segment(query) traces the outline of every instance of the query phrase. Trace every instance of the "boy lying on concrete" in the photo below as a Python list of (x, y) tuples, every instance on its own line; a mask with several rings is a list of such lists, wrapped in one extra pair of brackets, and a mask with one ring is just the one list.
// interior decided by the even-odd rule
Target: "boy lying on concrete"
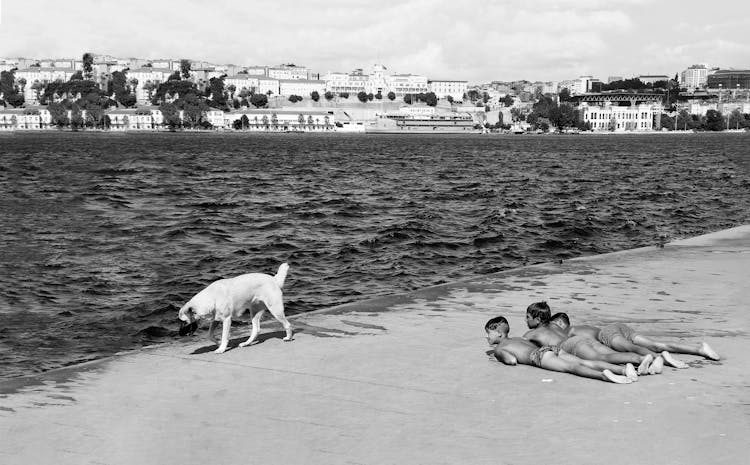
[(586, 360), (599, 360), (614, 364), (622, 364), (631, 363), (638, 366), (637, 373), (640, 375), (661, 373), (663, 366), (663, 360), (650, 354), (644, 355), (633, 352), (617, 352), (594, 339), (583, 336), (574, 336), (570, 337), (562, 327), (552, 323), (551, 310), (546, 302), (532, 303), (527, 309), (526, 318), (527, 325), (530, 329), (523, 337), (538, 346), (558, 346), (566, 352)]
[(563, 313), (555, 316), (553, 323), (557, 325), (570, 336), (580, 336), (596, 339), (603, 344), (617, 351), (624, 352), (633, 352), (643, 355), (661, 356), (668, 365), (677, 368), (688, 368), (687, 364), (673, 357), (670, 353), (676, 353), (702, 356), (712, 360), (720, 360), (720, 356), (705, 342), (695, 345), (681, 343), (656, 341), (640, 334), (630, 327), (622, 323), (611, 324), (600, 328), (587, 325), (579, 325), (571, 326), (568, 316)]
[(538, 347), (525, 339), (509, 337), (509, 325), (505, 317), (499, 316), (488, 321), (485, 326), (488, 343), (495, 346), (494, 353), (496, 359), (507, 365), (525, 364), (553, 371), (568, 373), (583, 377), (621, 384), (627, 384), (637, 380), (637, 374), (634, 367), (630, 363), (623, 367), (599, 361), (590, 361), (584, 360), (560, 350), (556, 347)]

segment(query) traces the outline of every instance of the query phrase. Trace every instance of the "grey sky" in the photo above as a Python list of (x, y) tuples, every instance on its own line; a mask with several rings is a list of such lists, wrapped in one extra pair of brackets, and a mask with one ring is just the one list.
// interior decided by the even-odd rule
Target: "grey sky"
[(179, 0), (137, 0), (115, 1), (91, 0), (1, 0), (0, 57), (80, 57), (85, 51), (127, 57), (162, 58), (172, 57), (242, 65), (292, 63), (308, 66), (313, 72), (346, 71), (380, 62), (393, 71), (425, 74), (431, 78), (467, 79), (472, 83), (511, 79), (550, 80), (571, 79), (587, 73), (604, 80), (611, 75), (666, 74), (671, 76), (695, 62), (724, 67), (750, 68), (750, 3), (745, 0), (517, 0), (391, 0), (371, 1), (349, 0)]

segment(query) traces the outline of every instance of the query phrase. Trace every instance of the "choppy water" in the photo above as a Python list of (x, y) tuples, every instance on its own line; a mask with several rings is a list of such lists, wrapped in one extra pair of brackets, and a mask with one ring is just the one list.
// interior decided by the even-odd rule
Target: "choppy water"
[(292, 265), (285, 293), (288, 315), (534, 263), (636, 247), (746, 223), (750, 215), (750, 136), (736, 134), (616, 136), (390, 136), (191, 134), (45, 134), (0, 135), (0, 378), (27, 374), (177, 337), (176, 311), (188, 298), (215, 279), (253, 271), (274, 272), (282, 260)]

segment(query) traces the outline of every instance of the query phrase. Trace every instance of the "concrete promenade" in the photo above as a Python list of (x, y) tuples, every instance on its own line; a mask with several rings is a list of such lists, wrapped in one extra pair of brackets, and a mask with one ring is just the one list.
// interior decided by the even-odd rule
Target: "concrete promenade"
[[(750, 225), (665, 245), (524, 268), (295, 317), (296, 340), (282, 343), (283, 331), (274, 320), (265, 320), (260, 344), (237, 349), (250, 327), (234, 328), (230, 352), (216, 356), (204, 330), (191, 338), (37, 376), (0, 382), (0, 464), (429, 464), (747, 464), (750, 436)], [(508, 316), (512, 335), (523, 335), (526, 305), (545, 298), (555, 311), (566, 311), (575, 322), (595, 324), (626, 321), (645, 334), (693, 343), (706, 340), (723, 358), (718, 363), (682, 354), (690, 369), (665, 369), (661, 375), (641, 377), (636, 384), (616, 385), (524, 366), (507, 367), (488, 357), (483, 325), (488, 318), (501, 314)]]

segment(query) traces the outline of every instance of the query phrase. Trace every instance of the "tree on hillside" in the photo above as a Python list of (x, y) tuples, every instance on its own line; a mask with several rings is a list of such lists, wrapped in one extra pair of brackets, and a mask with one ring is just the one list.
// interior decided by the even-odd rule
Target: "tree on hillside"
[(92, 54), (87, 52), (82, 55), (83, 70), (86, 79), (93, 79), (93, 66), (94, 58)]
[(324, 95), (325, 99), (329, 101), (333, 99), (335, 96), (334, 92), (326, 91)]
[(414, 100), (412, 94), (405, 94), (403, 98), (404, 102), (407, 104), (412, 104)]
[(389, 91), (387, 95), (388, 99), (392, 101), (394, 101), (396, 97), (396, 94), (394, 92), (390, 91)]
[(560, 102), (566, 102), (570, 100), (571, 98), (570, 91), (568, 88), (565, 88), (561, 89), (558, 95), (559, 101)]
[(320, 96), (318, 92), (316, 91), (312, 91), (310, 95), (312, 100), (315, 102), (318, 102), (320, 98)]
[(348, 93), (350, 92), (340, 92), (339, 95), (339, 97), (344, 99), (348, 99), (350, 94)]
[(250, 98), (250, 103), (257, 108), (264, 107), (266, 106), (268, 102), (268, 97), (264, 94), (252, 94)]
[(525, 120), (525, 116), (520, 108), (512, 108), (510, 112), (512, 117), (513, 122), (523, 121)]
[(433, 106), (433, 107), (437, 105), (438, 99), (435, 93), (433, 92), (429, 92), (424, 94), (420, 94), (420, 100), (427, 104), (429, 106)]
[(379, 90), (374, 96), (376, 99), (381, 100), (382, 98), (382, 94)]
[(505, 107), (509, 107), (513, 105), (514, 101), (514, 99), (510, 94), (506, 94), (503, 98), (499, 100)]
[(191, 61), (187, 59), (181, 59), (180, 62), (180, 68), (181, 76), (183, 79), (187, 79), (190, 77), (191, 65)]
[(368, 95), (366, 92), (362, 91), (360, 91), (359, 93), (358, 91), (357, 97), (360, 102), (364, 103), (368, 101)]

